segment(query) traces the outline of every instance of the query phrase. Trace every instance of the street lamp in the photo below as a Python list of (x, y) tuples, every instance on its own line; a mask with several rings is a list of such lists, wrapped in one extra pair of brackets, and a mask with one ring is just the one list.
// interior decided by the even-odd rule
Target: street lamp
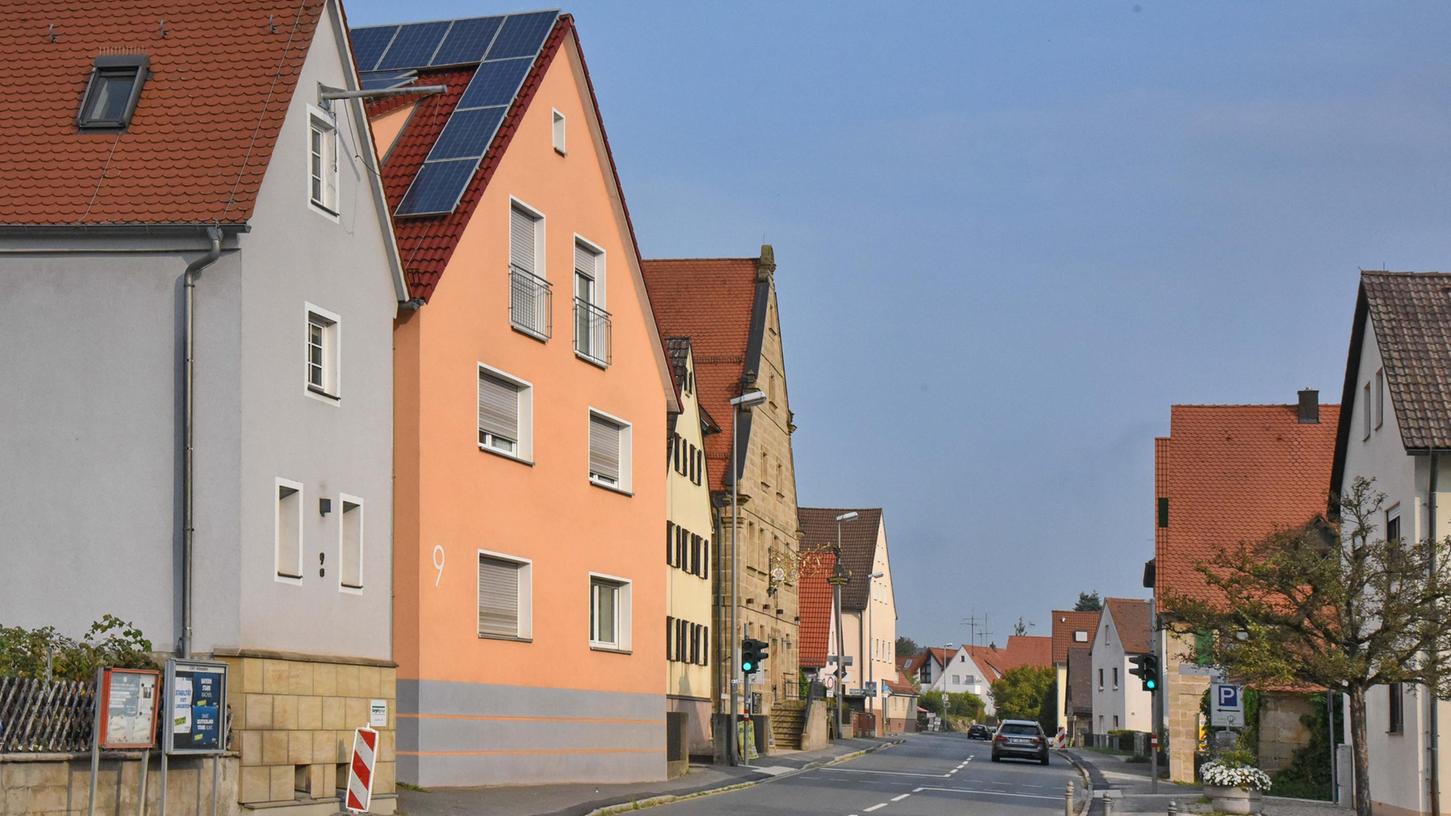
[(838, 734), (844, 739), (846, 726), (843, 688), (845, 675), (844, 635), (842, 624), (842, 588), (848, 580), (843, 561), (841, 548), (842, 524), (857, 519), (860, 515), (855, 511), (849, 511), (835, 516), (837, 527), (837, 542), (834, 550), (835, 562), (832, 576), (827, 580), (833, 587), (833, 596), (837, 638), (837, 655), (836, 682), (834, 688), (837, 706)]
[(942, 688), (941, 695), (942, 708), (939, 720), (939, 730), (945, 730), (946, 717), (947, 713), (947, 683), (946, 679), (948, 666), (953, 652), (953, 643), (949, 642), (944, 644), (944, 661), (940, 677)]
[[(867, 667), (868, 671), (867, 684), (874, 684), (875, 641), (875, 633), (873, 623), (873, 613), (872, 606), (874, 598), (874, 580), (884, 576), (884, 571), (873, 571), (869, 577), (869, 593), (867, 609), (868, 614), (866, 627), (868, 638), (872, 645), (872, 653), (868, 658)], [(875, 708), (874, 703), (868, 709), (874, 713)], [(874, 692), (873, 697), (880, 698), (879, 692)], [(874, 721), (874, 730), (876, 725)]]
[(768, 398), (765, 392), (756, 389), (729, 400), (733, 410), (732, 433), (731, 506), (732, 525), (731, 529), (732, 573), (730, 612), (730, 635), (733, 653), (732, 674), (742, 676), (730, 678), (730, 719), (732, 731), (730, 757), (730, 765), (740, 765), (739, 746), (739, 684), (745, 683), (741, 670), (740, 651), (741, 634), (738, 627), (738, 608), (740, 557), (738, 543), (739, 514), (738, 509), (739, 454), (738, 447), (738, 429), (741, 411), (764, 403)]

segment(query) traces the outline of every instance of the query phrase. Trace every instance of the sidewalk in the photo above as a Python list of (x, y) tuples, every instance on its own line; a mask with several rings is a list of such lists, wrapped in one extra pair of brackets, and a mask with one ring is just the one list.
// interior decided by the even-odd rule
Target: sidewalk
[(754, 759), (752, 766), (692, 765), (687, 775), (666, 781), (629, 784), (575, 784), (428, 789), (423, 791), (399, 790), (399, 812), (408, 816), (584, 816), (598, 809), (664, 797), (679, 797), (733, 786), (753, 784), (776, 776), (826, 764), (848, 755), (878, 750), (901, 741), (893, 738), (839, 740), (826, 749), (809, 752), (784, 752)]
[[(1127, 763), (1126, 757), (1082, 749), (1069, 749), (1063, 752), (1087, 772), (1095, 792), (1095, 801), (1088, 813), (1096, 816), (1105, 812), (1100, 797), (1106, 789), (1114, 800), (1113, 813), (1167, 813), (1169, 801), (1177, 802), (1180, 813), (1211, 813), (1212, 809), (1203, 799), (1199, 785), (1178, 784), (1160, 778), (1157, 794), (1152, 793), (1149, 763)], [(1267, 816), (1344, 816), (1351, 811), (1325, 802), (1265, 796), (1263, 813)]]

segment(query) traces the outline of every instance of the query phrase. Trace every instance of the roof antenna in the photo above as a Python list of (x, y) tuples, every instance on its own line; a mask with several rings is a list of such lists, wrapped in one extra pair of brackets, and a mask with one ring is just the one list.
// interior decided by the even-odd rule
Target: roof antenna
[(164, 18), (159, 23), (159, 33), (160, 37), (165, 38), (168, 34), (166, 28)]
[(48, 24), (48, 29), (47, 33), (48, 41), (52, 43), (57, 42), (57, 36), (55, 32), (54, 24)]
[(271, 33), (277, 33), (277, 27), (274, 20), (274, 15), (269, 14), (267, 18), (267, 24), (269, 28)]

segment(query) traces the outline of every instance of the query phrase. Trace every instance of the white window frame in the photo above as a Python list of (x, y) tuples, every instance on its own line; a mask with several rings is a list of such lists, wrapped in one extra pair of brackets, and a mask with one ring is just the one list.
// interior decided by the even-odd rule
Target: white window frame
[[(588, 583), (589, 645), (592, 650), (622, 653), (630, 653), (632, 649), (632, 581), (628, 578), (597, 572), (588, 572)], [(614, 642), (599, 641), (595, 639), (594, 624), (594, 586), (596, 581), (608, 582), (617, 585), (615, 618), (616, 638)]]
[[(532, 576), (533, 560), (516, 555), (483, 549), (477, 549), (474, 565), (476, 589), (474, 611), (475, 622), (474, 627), (477, 638), (487, 640), (512, 640), (532, 642)], [(517, 632), (515, 637), (480, 632), (478, 628), (478, 597), (480, 589), (478, 585), (478, 559), (483, 557), (510, 562), (519, 566), (518, 597), (518, 608), (519, 612)]]
[(551, 134), (553, 149), (561, 156), (567, 155), (566, 144), (566, 132), (567, 120), (564, 114), (556, 108), (551, 108)]
[(598, 308), (607, 311), (607, 301), (606, 297), (607, 287), (607, 254), (605, 248), (578, 233), (574, 233), (571, 256), (571, 303), (573, 299), (573, 276), (575, 272), (573, 268), (573, 248), (575, 244), (583, 246), (595, 254), (597, 260), (593, 290), (595, 297), (591, 304)]
[[(335, 222), (339, 222), (340, 210), (340, 138), (337, 117), (331, 113), (312, 104), (307, 104), (307, 126), (304, 133), (305, 143), (304, 155), (306, 160), (304, 178), (307, 200), (311, 209)], [(329, 147), (331, 155), (331, 168), (323, 167), (322, 192), (323, 200), (314, 199), (312, 191), (312, 133), (318, 129), (324, 130), (324, 162), (328, 157)], [(327, 175), (331, 175), (331, 190), (334, 200), (327, 202)]]
[[(516, 208), (521, 209), (538, 220), (535, 232), (535, 269), (529, 270), (533, 275), (546, 281), (550, 280), (547, 273), (547, 254), (546, 250), (547, 222), (546, 216), (541, 210), (510, 194), (509, 199), (510, 223), (512, 219), (512, 210)], [(512, 268), (513, 264), (512, 249), (512, 238), (509, 239), (510, 253), (509, 262)]]
[[(313, 399), (334, 406), (339, 405), (341, 398), (341, 320), (339, 314), (305, 301), (304, 322), (304, 394)], [(312, 384), (310, 375), (311, 365), (310, 349), (311, 345), (310, 331), (314, 315), (330, 322), (324, 331), (324, 362), (323, 373), (324, 385), (321, 390)]]
[[(587, 454), (586, 459), (586, 473), (590, 484), (607, 490), (633, 496), (632, 463), (632, 440), (633, 432), (632, 423), (612, 414), (590, 406), (588, 410), (586, 429)], [(598, 417), (618, 426), (620, 434), (620, 477), (617, 484), (612, 484), (605, 480), (599, 479), (589, 472), (588, 449), (589, 433), (592, 426), (588, 420)]]
[[(476, 364), (475, 379), (475, 420), (472, 431), (472, 439), (479, 450), (495, 455), (532, 465), (533, 459), (533, 385), (529, 382), (478, 360)], [(514, 452), (505, 451), (479, 441), (479, 430), (477, 417), (478, 403), (477, 390), (479, 373), (485, 373), (515, 385), (518, 389), (519, 438), (516, 443)]]
[[(338, 497), (338, 590), (343, 593), (359, 595), (363, 594), (366, 585), (365, 570), (366, 530), (365, 502), (362, 498), (341, 492)], [(344, 583), (344, 553), (347, 546), (344, 521), (347, 503), (356, 505), (358, 515), (358, 586), (351, 586)]]
[[(303, 536), (305, 512), (305, 493), (302, 483), (276, 476), (273, 483), (271, 499), (274, 510), (274, 580), (280, 583), (301, 585), (303, 578), (305, 543)], [(280, 548), (281, 542), (280, 537), (283, 521), (279, 493), (283, 487), (294, 490), (298, 507), (297, 520), (297, 550), (296, 575), (283, 574)]]

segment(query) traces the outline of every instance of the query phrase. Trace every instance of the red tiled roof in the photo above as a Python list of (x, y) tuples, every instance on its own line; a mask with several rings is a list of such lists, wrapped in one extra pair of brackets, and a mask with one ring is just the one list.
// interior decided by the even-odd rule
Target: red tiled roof
[(1156, 498), (1168, 498), (1168, 527), (1156, 527), (1156, 602), (1166, 592), (1213, 599), (1195, 564), (1212, 561), (1224, 547), (1260, 540), (1273, 531), (1303, 524), (1326, 511), (1339, 410), (1339, 405), (1320, 405), (1319, 423), (1299, 423), (1296, 405), (1177, 405), (1172, 407), (1170, 437), (1155, 439)]
[(1069, 648), (1075, 648), (1074, 631), (1086, 631), (1088, 640), (1078, 645), (1084, 648), (1088, 648), (1098, 624), (1100, 611), (1073, 611), (1053, 610), (1052, 615), (1052, 664), (1066, 664)]
[(1151, 606), (1149, 601), (1140, 599), (1109, 598), (1104, 602), (1117, 631), (1120, 643), (1127, 654), (1144, 654), (1152, 652), (1151, 619)]
[(1011, 635), (1005, 647), (985, 646), (966, 646), (969, 655), (984, 674), (986, 680), (990, 683), (995, 681), (1008, 671), (1025, 666), (1052, 667), (1052, 637), (1046, 636)]
[[(105, 4), (36, 0), (0, 4), (0, 50), (7, 58), (0, 85), (0, 156), (0, 223), (38, 225), (245, 223), (249, 218), (324, 4), (323, 0), (123, 0)], [(79, 131), (75, 119), (97, 55), (104, 54), (147, 54), (150, 68), (129, 127), (123, 131)]]
[(889, 690), (897, 694), (905, 696), (917, 696), (917, 687), (899, 670), (897, 678), (894, 680), (888, 679), (884, 681)]
[(826, 664), (829, 651), (828, 641), (832, 608), (832, 589), (826, 580), (835, 568), (835, 556), (830, 553), (824, 553), (816, 558), (808, 559), (801, 572), (798, 587), (799, 611), (799, 661), (802, 668), (823, 668)]
[(662, 336), (689, 337), (693, 346), (698, 402), (722, 430), (705, 438), (708, 477), (712, 491), (726, 489), (725, 477), (731, 460), (731, 443), (734, 412), (729, 400), (740, 395), (752, 320), (758, 260), (754, 258), (728, 259), (642, 260), (641, 266), (659, 332)]
[(828, 550), (836, 546), (838, 530), (836, 517), (847, 512), (857, 512), (860, 517), (840, 524), (842, 558), (850, 580), (843, 588), (843, 607), (847, 610), (859, 611), (865, 609), (870, 595), (870, 577), (875, 560), (875, 554), (882, 517), (881, 508), (822, 508), (798, 507), (798, 520), (802, 533), (801, 550)]

